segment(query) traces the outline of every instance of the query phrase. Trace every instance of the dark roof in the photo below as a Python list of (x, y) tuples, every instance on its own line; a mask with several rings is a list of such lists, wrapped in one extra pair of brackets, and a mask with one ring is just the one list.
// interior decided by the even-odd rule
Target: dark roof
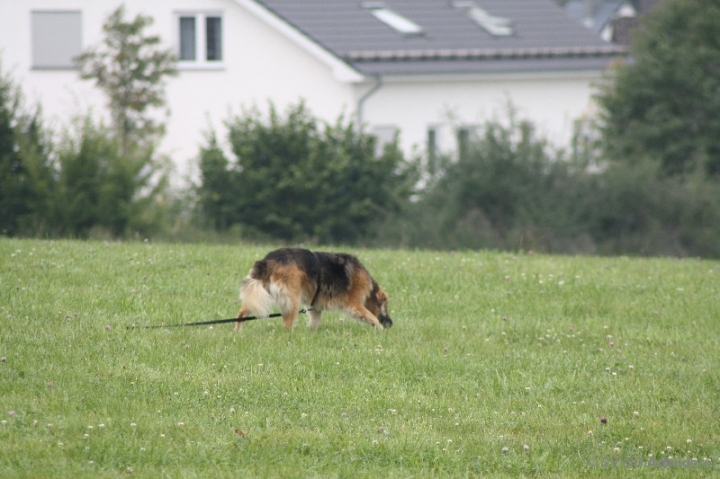
[[(514, 32), (508, 36), (494, 36), (470, 19), (465, 11), (454, 7), (450, 0), (385, 0), (381, 2), (365, 2), (361, 0), (256, 0), (323, 47), (364, 74), (415, 74), (573, 70), (595, 70), (603, 68), (623, 51), (617, 46), (606, 43), (599, 36), (568, 17), (563, 10), (550, 0), (475, 0), (474, 4), (493, 16), (510, 20)], [(422, 34), (402, 34), (375, 18), (366, 7), (370, 3), (383, 5), (422, 27)]]

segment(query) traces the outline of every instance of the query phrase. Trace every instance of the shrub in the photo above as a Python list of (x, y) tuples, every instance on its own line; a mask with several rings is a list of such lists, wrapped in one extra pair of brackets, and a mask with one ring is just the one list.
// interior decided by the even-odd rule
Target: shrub
[(395, 211), (410, 196), (415, 178), (415, 166), (405, 160), (396, 142), (386, 146), (381, 154), (377, 155), (375, 137), (357, 132), (353, 124), (340, 118), (334, 125), (320, 123), (301, 102), (289, 108), (285, 116), (281, 116), (271, 104), (267, 120), (255, 109), (228, 121), (228, 140), (232, 158), (227, 158), (213, 132), (208, 135), (208, 144), (201, 149), (200, 159), (201, 183), (198, 188), (202, 216), (209, 225), (220, 230), (238, 226), (245, 237), (278, 239), (284, 241), (308, 241), (328, 243), (356, 243), (369, 235), (373, 228), (391, 211)]

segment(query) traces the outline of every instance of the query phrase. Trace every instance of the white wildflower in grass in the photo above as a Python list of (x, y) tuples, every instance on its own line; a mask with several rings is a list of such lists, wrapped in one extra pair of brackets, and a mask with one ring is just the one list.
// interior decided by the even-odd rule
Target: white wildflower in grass
[(620, 448), (618, 447), (615, 447), (613, 450), (615, 454), (620, 453)]
[(185, 425), (184, 422), (178, 422), (177, 425), (179, 427), (183, 427)]
[(137, 426), (137, 424), (133, 422), (134, 423), (130, 423), (130, 427), (132, 428), (136, 428)]
[(530, 450), (530, 446), (528, 444), (524, 444), (523, 447), (523, 451), (527, 452), (528, 451)]
[(502, 447), (501, 451), (503, 454), (507, 454), (509, 451), (509, 447), (505, 446), (503, 447)]
[(102, 429), (105, 428), (105, 424), (104, 423), (100, 423), (98, 426), (98, 428)]

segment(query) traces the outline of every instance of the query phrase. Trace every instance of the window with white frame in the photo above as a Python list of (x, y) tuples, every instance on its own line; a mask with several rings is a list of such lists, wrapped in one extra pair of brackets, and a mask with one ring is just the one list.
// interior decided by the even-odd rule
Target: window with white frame
[(177, 22), (177, 54), (181, 66), (191, 66), (208, 67), (221, 65), (223, 61), (223, 16), (218, 13), (195, 13), (180, 13), (176, 14)]
[(80, 11), (31, 11), (31, 20), (32, 62), (32, 67), (38, 69), (73, 69), (78, 68), (73, 59), (82, 53), (82, 33), (81, 28), (82, 17)]
[(361, 5), (376, 18), (396, 31), (405, 35), (423, 35), (423, 30), (421, 26), (404, 16), (390, 9), (381, 1), (366, 1)]

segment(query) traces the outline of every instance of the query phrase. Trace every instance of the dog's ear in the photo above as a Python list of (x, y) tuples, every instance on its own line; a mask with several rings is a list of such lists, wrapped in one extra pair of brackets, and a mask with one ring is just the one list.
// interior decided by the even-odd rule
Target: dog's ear
[(376, 295), (376, 300), (378, 303), (380, 309), (380, 313), (378, 317), (379, 320), (384, 327), (387, 328), (392, 327), (393, 323), (388, 313), (388, 296), (386, 292), (382, 289), (378, 288)]
[(388, 295), (387, 294), (383, 289), (379, 289), (376, 296), (378, 301), (382, 304), (383, 303), (387, 303), (388, 299)]

